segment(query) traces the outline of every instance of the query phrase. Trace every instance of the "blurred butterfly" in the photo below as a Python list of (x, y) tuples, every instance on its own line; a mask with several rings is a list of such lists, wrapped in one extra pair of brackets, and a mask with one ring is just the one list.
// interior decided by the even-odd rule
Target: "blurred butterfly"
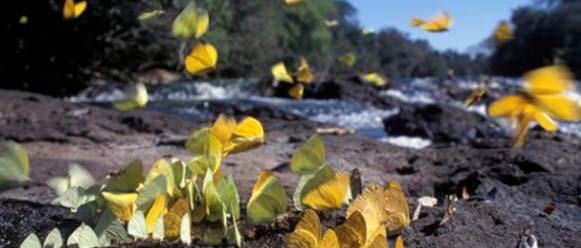
[(337, 26), (339, 22), (336, 20), (325, 20), (324, 22), (327, 27), (332, 28), (330, 27), (335, 27)]
[(247, 219), (253, 224), (258, 224), (272, 221), (278, 215), (286, 212), (287, 207), (286, 202), (286, 195), (283, 186), (271, 172), (267, 170), (263, 170), (259, 175), (252, 190), (252, 194), (247, 205)]
[(76, 3), (72, 0), (66, 0), (64, 1), (63, 12), (63, 18), (67, 20), (75, 19), (79, 17), (85, 10), (87, 6), (87, 2), (85, 1), (80, 1)]
[(165, 13), (163, 10), (159, 9), (154, 9), (156, 10), (146, 11), (139, 14), (137, 19), (140, 21), (146, 21), (150, 19), (154, 18)]
[(215, 70), (218, 58), (218, 53), (214, 46), (209, 43), (204, 42), (200, 42), (195, 46), (185, 60), (185, 66), (187, 71), (192, 75), (204, 75), (209, 72)]
[(402, 236), (398, 236), (395, 243), (395, 248), (404, 248), (404, 244)]
[(6, 187), (16, 183), (20, 183), (29, 180), (30, 168), (29, 159), (28, 154), (24, 147), (14, 142), (7, 142), (0, 145), (0, 188)]
[(347, 174), (340, 172), (336, 172), (328, 166), (324, 166), (313, 174), (302, 176), (294, 194), (293, 200), (296, 208), (300, 210), (306, 207), (317, 210), (332, 210), (341, 208), (344, 203), (348, 202), (351, 198), (349, 177)]
[(368, 28), (363, 28), (362, 30), (362, 34), (367, 36), (368, 35), (373, 34), (376, 32), (372, 29)]
[(298, 69), (296, 73), (296, 80), (302, 83), (309, 84), (314, 80), (314, 76), (311, 71), (310, 65), (309, 65), (307, 60), (303, 57), (300, 57), (300, 64)]
[(565, 66), (557, 65), (539, 68), (524, 75), (524, 83), (522, 92), (506, 96), (497, 100), (490, 105), (488, 109), (488, 114), (493, 117), (504, 117), (518, 124), (516, 129), (515, 138), (515, 148), (519, 148), (523, 146), (525, 141), (525, 137), (529, 127), (528, 123), (534, 120), (547, 131), (554, 132), (558, 130), (558, 125), (553, 119), (568, 121), (577, 121), (581, 120), (581, 108), (578, 104), (577, 99), (574, 95), (576, 88), (569, 70)]
[(382, 87), (388, 84), (388, 79), (378, 73), (369, 73), (364, 75), (363, 74), (362, 79), (363, 81), (374, 85), (378, 87)]
[(304, 87), (302, 84), (298, 83), (289, 88), (288, 92), (289, 96), (290, 96), (298, 100), (302, 99), (304, 94)]
[(445, 13), (440, 13), (431, 19), (427, 20), (426, 20), (419, 18), (412, 18), (411, 23), (410, 21), (411, 26), (416, 27), (420, 27), (425, 30), (429, 32), (443, 32), (448, 31), (453, 22), (451, 16), (448, 14), (444, 12)]
[(500, 44), (505, 43), (514, 39), (513, 31), (510, 26), (508, 22), (504, 21), (501, 21), (497, 26), (494, 32), (493, 37), (494, 40), (496, 44)]
[(321, 225), (320, 220), (316, 212), (312, 210), (306, 210), (303, 215), (301, 219), (295, 228), (295, 229), (289, 236), (287, 242), (287, 248), (339, 248), (339, 242), (338, 238), (336, 234), (332, 229), (328, 229), (321, 238)]
[(355, 64), (357, 60), (355, 54), (351, 52), (349, 52), (342, 55), (338, 58), (340, 62), (344, 65), (348, 67), (351, 67)]
[(294, 82), (292, 77), (291, 76), (288, 72), (284, 63), (283, 62), (279, 62), (271, 67), (271, 71), (272, 75), (275, 80), (283, 82), (292, 83)]
[(294, 5), (302, 2), (304, 0), (285, 0), (285, 3), (288, 5)]
[(173, 23), (172, 30), (173, 36), (178, 37), (185, 39), (189, 39), (194, 37), (197, 38), (201, 37), (207, 31), (209, 24), (209, 15), (207, 11), (201, 8), (197, 8), (194, 2), (192, 0), (176, 18)]
[(77, 187), (81, 187), (86, 189), (93, 185), (95, 181), (89, 171), (77, 164), (73, 164), (69, 166), (68, 177), (57, 177), (49, 179), (47, 185), (55, 191), (58, 196), (62, 195), (71, 188)]
[(117, 110), (122, 111), (129, 111), (138, 109), (142, 108), (147, 104), (148, 100), (148, 94), (145, 85), (141, 83), (137, 83), (137, 84), (126, 87), (123, 98), (114, 102), (113, 105)]
[(489, 88), (488, 84), (483, 87), (479, 87), (473, 90), (473, 92), (466, 98), (465, 102), (465, 106), (468, 107), (472, 105), (481, 100), (482, 97), (488, 92)]

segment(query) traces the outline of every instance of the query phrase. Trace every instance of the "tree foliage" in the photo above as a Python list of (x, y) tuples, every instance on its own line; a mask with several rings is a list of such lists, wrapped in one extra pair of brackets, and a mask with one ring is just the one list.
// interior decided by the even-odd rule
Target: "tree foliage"
[(497, 47), (491, 58), (491, 68), (494, 73), (503, 75), (518, 76), (529, 70), (554, 63), (565, 63), (572, 69), (577, 76), (581, 76), (581, 15), (581, 1), (576, 0), (542, 1), (547, 3), (546, 8), (541, 8), (529, 6), (521, 8), (513, 13), (512, 20), (515, 27), (515, 40)]

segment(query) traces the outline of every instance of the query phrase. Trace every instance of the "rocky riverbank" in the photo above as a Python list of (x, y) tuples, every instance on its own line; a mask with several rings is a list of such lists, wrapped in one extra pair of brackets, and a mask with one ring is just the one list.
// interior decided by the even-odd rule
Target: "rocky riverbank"
[[(411, 211), (417, 206), (416, 198), (428, 195), (437, 197), (442, 203), (445, 195), (453, 194), (469, 196), (458, 201), (454, 215), (446, 224), (438, 225), (445, 206), (441, 204), (434, 208), (423, 208), (422, 214), (403, 235), (407, 247), (517, 247), (523, 233), (530, 232), (536, 236), (541, 247), (581, 247), (581, 217), (581, 147), (579, 138), (561, 133), (552, 134), (533, 130), (524, 149), (520, 152), (512, 149), (512, 140), (504, 135), (481, 132), (467, 139), (454, 137), (440, 140), (428, 148), (417, 150), (398, 147), (355, 134), (340, 136), (325, 136), (328, 160), (336, 169), (348, 172), (355, 168), (359, 168), (364, 184), (373, 181), (384, 183), (398, 179), (407, 195)], [(28, 150), (31, 160), (31, 182), (0, 193), (0, 243), (7, 246), (19, 244), (25, 236), (34, 231), (42, 236), (55, 226), (62, 227), (64, 233), (70, 232), (76, 223), (71, 214), (61, 208), (48, 205), (55, 195), (45, 184), (48, 178), (65, 175), (69, 164), (78, 163), (89, 169), (101, 183), (107, 174), (115, 172), (135, 158), (141, 158), (148, 169), (159, 157), (170, 156), (185, 159), (189, 156), (183, 145), (191, 130), (209, 122), (144, 111), (122, 113), (94, 106), (65, 102), (59, 99), (23, 92), (0, 90), (0, 139), (18, 141)], [(314, 132), (324, 125), (297, 118), (276, 118), (258, 115), (266, 131), (266, 145), (245, 153), (230, 156), (223, 163), (223, 173), (234, 176), (244, 207), (259, 170), (272, 169), (285, 186), (289, 202), (299, 177), (289, 172), (288, 164), (292, 151)], [(248, 247), (282, 247), (290, 228), (279, 230), (272, 235), (246, 236)], [(429, 124), (430, 117), (417, 110), (404, 111), (406, 118), (422, 119)], [(550, 201), (557, 207), (552, 214), (546, 214), (543, 210)], [(484, 121), (474, 117), (469, 120), (480, 125)], [(436, 130), (430, 125), (423, 125), (426, 130)], [(455, 113), (444, 108), (441, 114)], [(465, 120), (454, 115), (458, 123)]]

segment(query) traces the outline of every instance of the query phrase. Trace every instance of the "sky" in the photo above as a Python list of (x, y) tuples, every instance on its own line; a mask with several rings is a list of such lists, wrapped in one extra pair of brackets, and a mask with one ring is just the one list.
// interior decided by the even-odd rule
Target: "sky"
[[(489, 37), (500, 20), (509, 20), (512, 12), (516, 8), (529, 4), (532, 0), (348, 0), (358, 11), (358, 19), (362, 26), (376, 30), (386, 27), (392, 27), (404, 32), (414, 39), (425, 39), (435, 48), (439, 50), (452, 49), (463, 53), (470, 47), (476, 45), (486, 38)], [(412, 17), (430, 18), (442, 11), (448, 12), (452, 17), (454, 21), (453, 25), (447, 33), (428, 33), (421, 29), (410, 27), (409, 22)]]

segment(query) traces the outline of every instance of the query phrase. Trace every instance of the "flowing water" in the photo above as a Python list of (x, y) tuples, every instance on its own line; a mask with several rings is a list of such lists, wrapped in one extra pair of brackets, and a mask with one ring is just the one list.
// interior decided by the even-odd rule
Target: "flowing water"
[[(260, 97), (256, 91), (258, 82), (254, 80), (239, 80), (195, 81), (188, 81), (160, 86), (148, 86), (149, 100), (146, 109), (199, 119), (212, 120), (216, 114), (210, 109), (209, 105), (234, 105), (241, 109), (246, 109), (259, 106), (269, 106), (290, 114), (301, 116), (314, 121), (352, 129), (363, 135), (401, 146), (420, 148), (430, 145), (431, 141), (419, 138), (400, 136), (391, 138), (383, 129), (382, 119), (398, 113), (399, 109), (379, 109), (354, 102), (339, 100), (319, 100), (307, 99), (299, 101), (291, 99), (270, 97)], [(442, 95), (432, 79), (413, 79), (403, 83), (398, 90), (384, 90), (381, 95), (398, 99), (405, 102), (416, 103), (440, 103), (459, 106), (463, 106), (463, 103)], [(81, 102), (106, 106), (110, 106), (111, 102), (123, 96), (122, 87), (108, 85), (91, 87), (79, 95), (66, 99), (75, 102)], [(560, 131), (574, 133), (581, 135), (581, 125), (576, 123), (563, 123), (560, 127)], [(479, 85), (474, 81), (467, 80), (456, 82), (461, 88), (472, 89)], [(482, 104), (471, 106), (468, 110), (485, 115), (486, 107)], [(520, 81), (503, 79), (502, 84), (504, 88), (508, 84), (512, 89), (519, 85)], [(491, 87), (499, 89), (501, 85), (494, 82)]]

